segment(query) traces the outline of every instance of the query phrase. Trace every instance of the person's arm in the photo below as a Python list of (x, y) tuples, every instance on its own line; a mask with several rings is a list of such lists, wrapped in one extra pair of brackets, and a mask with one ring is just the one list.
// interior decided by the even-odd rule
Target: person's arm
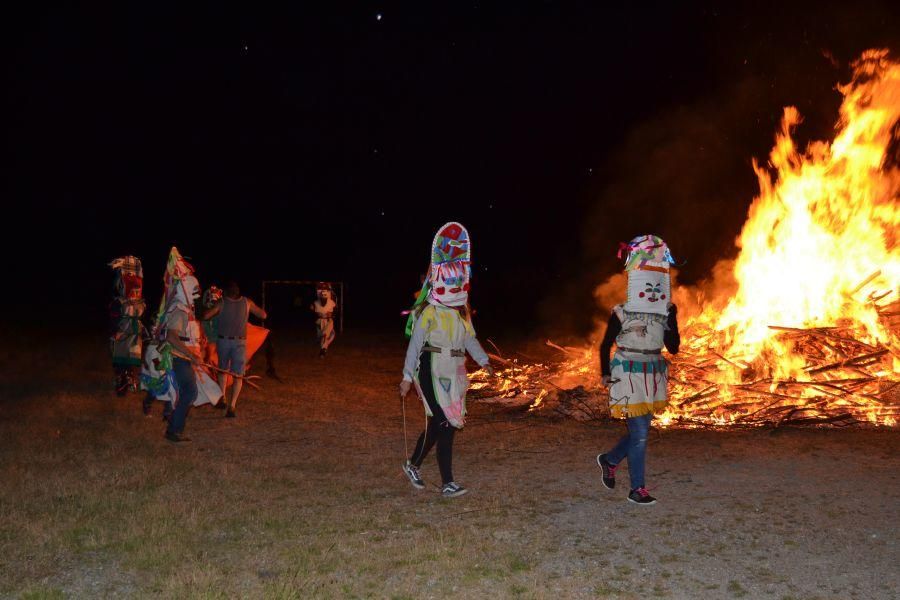
[(202, 311), (199, 317), (200, 321), (204, 321), (208, 320), (221, 313), (223, 301), (219, 300), (218, 302), (211, 307)]
[(613, 345), (622, 328), (621, 322), (615, 313), (612, 313), (609, 319), (604, 337), (600, 345), (601, 375), (605, 378), (609, 378), (611, 374), (610, 365), (610, 352)]
[(412, 330), (405, 359), (403, 371), (403, 381), (412, 381), (418, 364), (422, 349), (425, 345), (426, 331), (418, 319)]
[(667, 322), (667, 328), (664, 334), (664, 345), (671, 354), (676, 354), (679, 352), (680, 344), (680, 334), (677, 321), (677, 307), (673, 303), (670, 307)]
[(267, 319), (267, 315), (266, 311), (256, 305), (253, 301), (248, 299), (248, 304), (249, 312), (258, 318), (262, 320)]
[(481, 345), (476, 336), (472, 335), (467, 335), (464, 342), (465, 349), (478, 365), (484, 368), (489, 366), (489, 357)]

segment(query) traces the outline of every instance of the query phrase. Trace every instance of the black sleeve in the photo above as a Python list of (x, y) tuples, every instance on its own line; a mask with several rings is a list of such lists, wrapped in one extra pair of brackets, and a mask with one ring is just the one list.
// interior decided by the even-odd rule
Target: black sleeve
[(671, 305), (669, 311), (667, 325), (667, 329), (664, 333), (664, 345), (671, 354), (676, 354), (679, 352), (680, 344), (680, 335), (677, 320), (677, 306)]
[(600, 345), (601, 374), (605, 376), (610, 375), (610, 354), (612, 346), (622, 329), (622, 324), (614, 312), (610, 317), (607, 326), (603, 339)]

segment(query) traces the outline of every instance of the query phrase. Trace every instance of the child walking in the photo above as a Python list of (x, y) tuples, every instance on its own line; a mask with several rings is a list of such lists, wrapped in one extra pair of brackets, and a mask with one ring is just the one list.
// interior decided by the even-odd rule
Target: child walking
[(407, 334), (410, 338), (400, 386), (400, 396), (404, 399), (414, 384), (428, 417), (427, 426), (419, 437), (413, 453), (401, 468), (416, 489), (424, 489), (425, 485), (418, 471), (432, 447), (437, 446), (437, 460), (442, 480), (442, 496), (450, 498), (463, 495), (468, 491), (454, 480), (452, 469), (452, 448), (456, 431), (464, 426), (465, 396), (468, 385), (465, 363), (466, 351), (482, 367), (493, 373), (487, 355), (476, 338), (468, 303), (471, 273), (471, 244), (468, 233), (460, 223), (450, 222), (441, 227), (434, 239), (430, 271), (407, 322)]
[[(620, 258), (623, 250), (627, 250), (626, 271), (628, 275), (627, 303), (613, 307), (600, 348), (602, 382), (609, 390), (611, 416), (626, 418), (627, 432), (611, 450), (596, 457), (602, 472), (602, 483), (608, 489), (615, 488), (617, 467), (623, 459), (628, 461), (631, 488), (627, 500), (642, 505), (651, 505), (657, 501), (647, 491), (645, 483), (645, 459), (647, 439), (654, 412), (662, 410), (667, 405), (668, 364), (661, 354), (663, 346), (672, 354), (678, 353), (680, 342), (676, 306), (671, 303), (671, 286), (668, 266), (674, 262), (665, 242), (657, 236), (647, 235), (634, 238), (630, 243), (620, 245)], [(609, 353), (614, 342), (617, 348), (611, 362)]]

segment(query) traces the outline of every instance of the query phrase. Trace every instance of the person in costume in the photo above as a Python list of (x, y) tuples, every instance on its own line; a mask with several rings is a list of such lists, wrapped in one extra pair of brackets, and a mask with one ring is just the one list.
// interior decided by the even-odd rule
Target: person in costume
[(115, 273), (114, 288), (116, 294), (110, 306), (111, 327), (112, 331), (110, 342), (113, 367), (116, 379), (115, 388), (117, 396), (123, 396), (129, 391), (137, 391), (142, 354), (143, 328), (141, 321), (146, 305), (142, 295), (143, 272), (140, 260), (133, 256), (125, 256), (116, 259), (109, 263)]
[(488, 357), (476, 337), (468, 304), (471, 273), (471, 242), (467, 231), (460, 223), (450, 222), (441, 227), (433, 240), (431, 264), (428, 275), (408, 319), (406, 332), (409, 340), (400, 388), (400, 396), (404, 399), (414, 384), (428, 417), (427, 426), (418, 439), (413, 453), (402, 467), (413, 486), (418, 489), (426, 487), (418, 471), (433, 445), (437, 444), (437, 460), (442, 480), (442, 496), (456, 497), (468, 492), (455, 481), (452, 472), (452, 448), (456, 430), (463, 428), (466, 411), (465, 399), (468, 382), (465, 365), (466, 351), (482, 367), (493, 373)]
[(321, 282), (317, 286), (317, 296), (310, 308), (316, 315), (316, 321), (317, 335), (320, 347), (320, 357), (325, 357), (329, 347), (335, 338), (334, 315), (337, 305), (331, 285), (327, 283)]
[[(248, 318), (250, 313), (260, 319), (266, 319), (268, 314), (251, 300), (242, 296), (238, 284), (232, 280), (225, 288), (224, 298), (217, 302), (205, 316), (209, 318), (216, 317), (218, 332), (217, 348), (219, 369), (225, 370), (240, 376), (244, 375), (248, 354)], [(236, 404), (242, 388), (243, 380), (236, 376), (231, 386), (231, 393), (228, 399), (226, 417), (232, 418), (236, 417)], [(229, 378), (226, 373), (218, 372), (218, 385), (225, 393)], [(254, 352), (263, 343), (261, 338), (254, 348)]]
[(205, 362), (212, 364), (217, 364), (218, 360), (217, 348), (218, 332), (218, 322), (214, 310), (218, 303), (222, 300), (223, 292), (219, 287), (212, 285), (203, 292), (201, 304), (204, 311), (204, 318), (201, 323), (206, 341), (206, 345), (204, 355)]
[(153, 341), (149, 344), (144, 358), (141, 378), (143, 386), (157, 399), (169, 403), (172, 408), (165, 437), (172, 442), (191, 441), (182, 434), (191, 405), (209, 402), (216, 404), (223, 393), (203, 367), (205, 338), (198, 318), (195, 312), (195, 304), (200, 298), (200, 287), (192, 266), (185, 261), (176, 248), (172, 247), (167, 264), (164, 280), (164, 294), (152, 333)]
[[(642, 505), (649, 505), (657, 502), (647, 491), (645, 483), (645, 459), (647, 439), (653, 414), (666, 407), (668, 395), (668, 364), (661, 354), (663, 346), (672, 354), (679, 352), (680, 340), (677, 321), (677, 308), (672, 302), (669, 266), (674, 262), (667, 246), (661, 238), (653, 235), (642, 235), (620, 246), (619, 257), (627, 250), (626, 269), (628, 279), (626, 303), (614, 306), (600, 348), (602, 383), (609, 389), (610, 411), (613, 417), (625, 417), (628, 433), (608, 452), (598, 455), (596, 460), (602, 472), (602, 484), (609, 489), (615, 488), (615, 474), (620, 461), (628, 459), (631, 488), (627, 500)], [(610, 362), (610, 352), (614, 342), (617, 350)]]

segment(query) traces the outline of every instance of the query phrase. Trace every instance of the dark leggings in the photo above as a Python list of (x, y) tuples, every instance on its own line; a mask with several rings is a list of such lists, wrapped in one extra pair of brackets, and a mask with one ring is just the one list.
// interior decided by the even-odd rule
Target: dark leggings
[(431, 367), (431, 354), (427, 352), (422, 352), (419, 369), (419, 383), (432, 414), (426, 429), (420, 435), (413, 453), (409, 460), (414, 466), (419, 467), (433, 446), (437, 443), (437, 460), (443, 483), (447, 484), (453, 481), (452, 468), (452, 449), (454, 437), (456, 430), (447, 420), (435, 396), (433, 387)]

